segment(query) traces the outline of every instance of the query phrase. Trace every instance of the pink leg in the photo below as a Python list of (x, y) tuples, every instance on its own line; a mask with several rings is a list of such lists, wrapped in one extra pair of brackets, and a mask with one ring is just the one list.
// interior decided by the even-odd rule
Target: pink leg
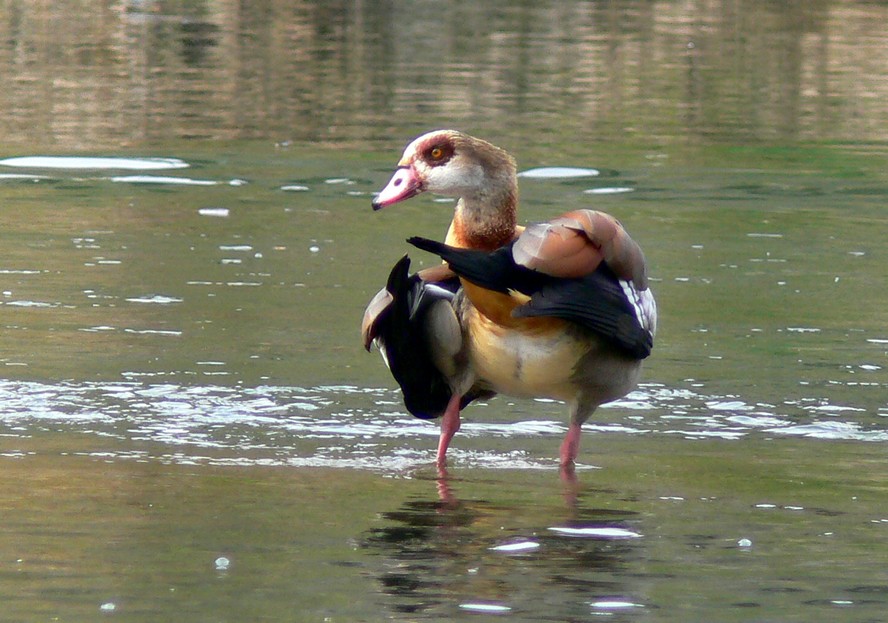
[(561, 465), (563, 466), (573, 465), (578, 454), (581, 434), (581, 425), (572, 421), (560, 449)]
[(437, 466), (443, 469), (446, 465), (446, 453), (450, 443), (454, 435), (460, 428), (460, 406), (461, 396), (454, 393), (449, 401), (442, 418), (440, 435), (437, 453)]
[(563, 486), (563, 495), (566, 506), (575, 511), (577, 507), (579, 495), (579, 484), (577, 479), (575, 466), (572, 462), (568, 464), (562, 464), (560, 468), (560, 475)]

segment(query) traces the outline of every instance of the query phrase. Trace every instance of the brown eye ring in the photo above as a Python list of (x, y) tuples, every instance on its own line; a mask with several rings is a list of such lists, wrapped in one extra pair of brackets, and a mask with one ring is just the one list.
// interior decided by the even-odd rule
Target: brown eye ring
[(453, 145), (446, 141), (436, 141), (436, 142), (426, 146), (422, 150), (422, 159), (430, 166), (441, 166), (447, 163), (453, 157), (454, 153)]

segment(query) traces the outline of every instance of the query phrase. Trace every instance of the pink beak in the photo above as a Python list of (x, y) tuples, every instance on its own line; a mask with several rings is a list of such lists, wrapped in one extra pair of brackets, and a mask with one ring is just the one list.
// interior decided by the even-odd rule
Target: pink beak
[(372, 206), (375, 211), (390, 205), (408, 199), (422, 192), (422, 184), (417, 175), (413, 167), (408, 165), (403, 165), (398, 167), (395, 173), (389, 182), (378, 194), (372, 201)]

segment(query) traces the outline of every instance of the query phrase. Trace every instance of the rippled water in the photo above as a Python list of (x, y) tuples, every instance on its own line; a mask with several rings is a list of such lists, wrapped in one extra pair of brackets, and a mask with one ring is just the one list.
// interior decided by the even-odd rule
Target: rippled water
[[(639, 165), (605, 169), (603, 174), (523, 176), (522, 187), (531, 218), (557, 199), (564, 209), (604, 200), (646, 245), (665, 322), (640, 388), (600, 410), (586, 426), (576, 484), (558, 479), (557, 448), (566, 428), (566, 406), (553, 401), (498, 398), (471, 407), (451, 453), (450, 477), (442, 480), (431, 469), (438, 429), (407, 414), (377, 355), (360, 350), (356, 320), (409, 233), (446, 227), (448, 206), (432, 198), (374, 216), (367, 201), (387, 176), (386, 156), (369, 170), (335, 150), (303, 146), (294, 151), (259, 147), (226, 162), (183, 155), (181, 173), (140, 183), (115, 174), (118, 162), (24, 167), (0, 186), (8, 201), (28, 208), (3, 212), (4, 259), (0, 263), (4, 341), (0, 387), (0, 457), (9, 476), (0, 498), (8, 526), (0, 542), (8, 565), (0, 585), (22, 619), (67, 612), (73, 620), (91, 620), (97, 612), (133, 620), (189, 613), (198, 619), (231, 611), (239, 618), (324, 617), (373, 620), (380, 603), (393, 618), (507, 617), (517, 621), (597, 618), (687, 620), (723, 613), (773, 612), (777, 620), (810, 620), (828, 613), (869, 621), (888, 604), (883, 558), (873, 546), (885, 536), (886, 341), (877, 282), (885, 259), (876, 219), (883, 186), (869, 178), (841, 181), (791, 170), (757, 171)], [(229, 589), (252, 595), (235, 607), (223, 597)], [(285, 175), (275, 173), (309, 153), (311, 160)]]
[[(100, 20), (80, 7), (9, 4), (0, 15), (0, 57), (12, 75), (0, 97), (9, 113), (0, 127), (0, 350), (0, 597), (8, 620), (374, 621), (378, 620), (881, 621), (888, 606), (885, 445), (888, 440), (888, 311), (884, 290), (886, 175), (883, 7), (870, 3), (697, 7), (692, 16), (679, 4), (495, 3), (471, 8), (424, 2), (423, 7), (304, 3), (247, 7), (141, 2), (108, 6)], [(509, 148), (520, 161), (523, 221), (545, 219), (570, 209), (597, 208), (616, 214), (645, 249), (662, 317), (657, 343), (638, 390), (596, 412), (584, 431), (576, 482), (560, 477), (556, 458), (568, 411), (558, 401), (497, 398), (468, 408), (444, 477), (433, 468), (437, 427), (408, 416), (378, 355), (362, 352), (357, 332), (361, 312), (413, 235), (443, 235), (453, 202), (426, 196), (375, 214), (368, 207), (412, 134), (455, 124)], [(413, 252), (417, 267), (434, 261)]]
[[(341, 386), (296, 387), (266, 386), (244, 388), (215, 385), (146, 384), (141, 382), (99, 383), (45, 383), (5, 380), (0, 385), (4, 421), (14, 438), (16, 430), (47, 432), (64, 430), (102, 437), (111, 445), (98, 451), (98, 455), (189, 464), (342, 467), (400, 472), (428, 466), (437, 440), (437, 428), (405, 414), (398, 394), (392, 390)], [(585, 425), (591, 448), (586, 458), (594, 461), (596, 444), (605, 442), (609, 435), (673, 435), (688, 439), (718, 438), (728, 440), (792, 436), (815, 439), (884, 442), (888, 439), (886, 429), (866, 424), (866, 408), (826, 404), (815, 398), (782, 404), (748, 403), (735, 397), (705, 396), (690, 387), (672, 388), (645, 383), (636, 392), (603, 408), (600, 417), (608, 419)], [(565, 406), (537, 400), (531, 405), (478, 405), (469, 414), (453, 459), (459, 467), (553, 469), (558, 465), (553, 449), (566, 431)], [(135, 445), (151, 441), (152, 449), (132, 450)], [(21, 454), (10, 446), (9, 455)]]

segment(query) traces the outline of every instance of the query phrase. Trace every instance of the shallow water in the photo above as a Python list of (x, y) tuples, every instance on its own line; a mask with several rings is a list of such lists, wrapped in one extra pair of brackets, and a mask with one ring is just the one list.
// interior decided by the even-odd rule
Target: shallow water
[[(449, 28), (422, 39), (431, 14), (340, 4), (232, 11), (226, 7), (133, 3), (107, 10), (102, 21), (74, 6), (39, 9), (12, 3), (1, 22), (0, 54), (11, 68), (0, 156), (0, 417), (0, 594), (7, 620), (375, 621), (379, 620), (880, 621), (888, 607), (886, 443), (888, 439), (888, 317), (885, 294), (886, 123), (884, 106), (884, 6), (847, 2), (784, 8), (705, 6), (691, 19), (674, 3), (626, 3), (624, 10), (582, 3), (455, 9)], [(385, 183), (404, 143), (419, 130), (457, 124), (510, 148), (521, 163), (522, 219), (544, 219), (570, 209), (595, 208), (615, 213), (646, 250), (662, 319), (656, 345), (637, 391), (599, 410), (585, 427), (576, 483), (559, 478), (556, 452), (566, 428), (566, 407), (554, 401), (498, 398), (471, 407), (451, 449), (448, 479), (432, 468), (437, 429), (407, 415), (379, 356), (361, 350), (357, 328), (363, 308), (414, 235), (443, 235), (451, 203), (428, 196), (373, 214), (369, 198)], [(479, 25), (470, 51), (458, 23)], [(81, 42), (57, 48), (53, 36)], [(412, 252), (416, 267), (434, 261)]]

